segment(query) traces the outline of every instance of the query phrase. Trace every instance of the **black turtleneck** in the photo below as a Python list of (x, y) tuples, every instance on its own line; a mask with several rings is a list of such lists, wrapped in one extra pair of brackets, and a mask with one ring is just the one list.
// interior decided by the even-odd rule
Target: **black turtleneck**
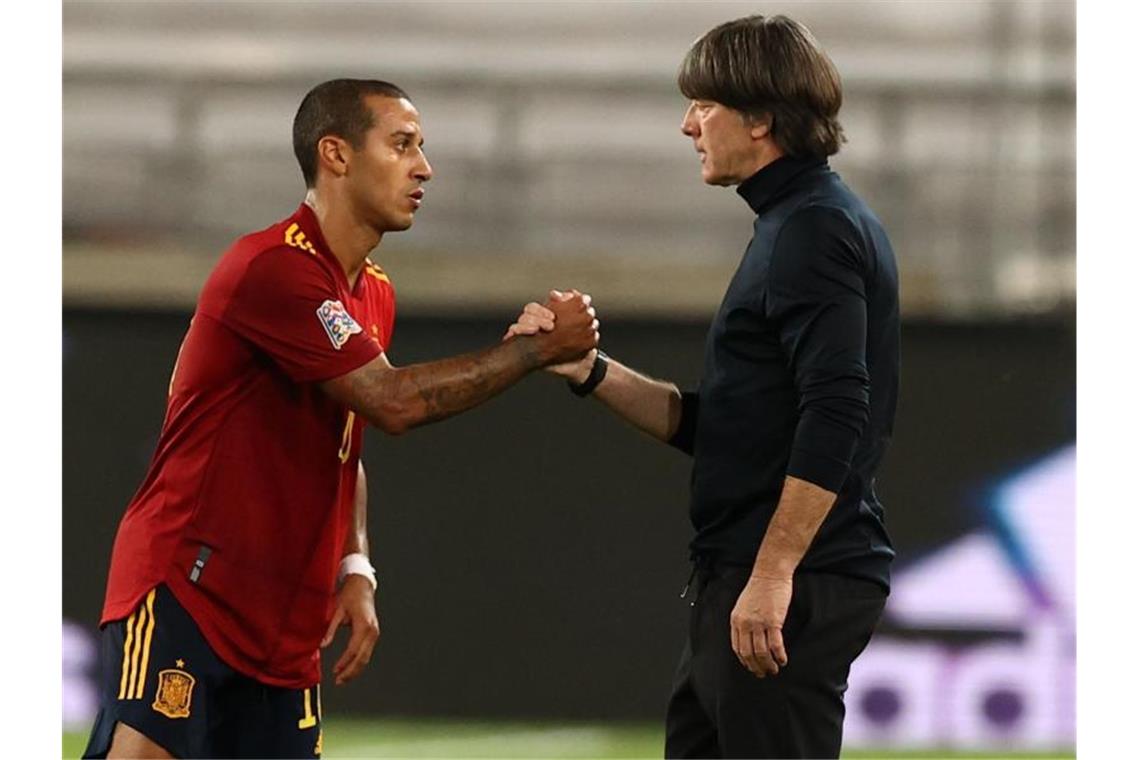
[(808, 481), (839, 494), (799, 569), (827, 571), (871, 579), (889, 588), (889, 563), (894, 554), (883, 524), (883, 509), (874, 492), (874, 477), (892, 433), (899, 377), (898, 277), (893, 251), (879, 220), (822, 160), (782, 157), (740, 184), (737, 191), (757, 215), (753, 236), (711, 326), (706, 344), (704, 373), (698, 391), (685, 394), (681, 427), (671, 443), (694, 456), (690, 516), (697, 533), (691, 544), (694, 555), (732, 564), (751, 564), (779, 500), (786, 474)]

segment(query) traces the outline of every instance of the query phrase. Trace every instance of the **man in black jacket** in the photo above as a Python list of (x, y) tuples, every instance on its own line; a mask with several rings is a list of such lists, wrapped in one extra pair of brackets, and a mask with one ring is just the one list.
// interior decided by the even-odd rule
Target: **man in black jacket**
[[(667, 714), (666, 757), (839, 757), (848, 669), (867, 643), (882, 613), (889, 587), (889, 566), (893, 555), (873, 480), (892, 433), (899, 377), (898, 279), (893, 251), (879, 220), (827, 165), (844, 139), (837, 117), (842, 98), (839, 74), (805, 27), (786, 17), (753, 16), (717, 26), (692, 45), (679, 71), (679, 89), (691, 101), (681, 127), (700, 156), (702, 179), (710, 185), (733, 186), (756, 215), (753, 236), (708, 333), (703, 378), (696, 392), (681, 393), (674, 384), (648, 378), (597, 352), (559, 369), (579, 395), (592, 394), (635, 426), (693, 455), (690, 513), (696, 534), (691, 543), (697, 586), (688, 636)], [(549, 312), (531, 303), (510, 332), (529, 332), (554, 326)]]

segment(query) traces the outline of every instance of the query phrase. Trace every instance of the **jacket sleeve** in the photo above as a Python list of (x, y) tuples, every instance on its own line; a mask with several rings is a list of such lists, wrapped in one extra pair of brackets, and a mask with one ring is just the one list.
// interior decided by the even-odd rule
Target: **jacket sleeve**
[(855, 226), (841, 210), (810, 206), (791, 215), (778, 234), (771, 261), (765, 297), (765, 314), (776, 325), (781, 345), (797, 391), (799, 416), (786, 474), (811, 482), (832, 492), (838, 492), (846, 478), (856, 445), (869, 419), (869, 375), (866, 362), (867, 298), (865, 282), (866, 258)]
[(682, 395), (682, 411), (678, 427), (673, 436), (668, 440), (668, 444), (691, 456), (693, 456), (699, 407), (699, 394), (695, 391), (684, 391)]

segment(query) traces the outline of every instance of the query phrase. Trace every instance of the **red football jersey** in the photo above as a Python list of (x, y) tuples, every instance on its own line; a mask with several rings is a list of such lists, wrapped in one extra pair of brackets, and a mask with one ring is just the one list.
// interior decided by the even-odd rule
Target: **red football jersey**
[(353, 288), (322, 237), (314, 212), (304, 203), (291, 218), (238, 240), (222, 257), (205, 284), (176, 362), (159, 443), (145, 480), (128, 507), (115, 539), (102, 623), (128, 616), (151, 587), (164, 582), (188, 611), (217, 655), (235, 669), (266, 684), (295, 688), (310, 687), (320, 680), (319, 644), (332, 615), (337, 570), (353, 514), (353, 500), (364, 421), (320, 390), (318, 382), (350, 372), (377, 357), (389, 344), (394, 320), (394, 292), (388, 277), (369, 260)]

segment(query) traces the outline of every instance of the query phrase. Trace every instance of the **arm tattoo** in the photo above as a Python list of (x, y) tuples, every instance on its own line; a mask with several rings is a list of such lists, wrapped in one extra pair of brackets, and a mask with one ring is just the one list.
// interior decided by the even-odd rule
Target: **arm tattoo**
[(525, 337), (517, 337), (491, 348), (433, 362), (398, 368), (372, 367), (349, 374), (351, 404), (375, 423), (396, 421), (394, 425), (380, 424), (385, 430), (394, 427), (399, 431), (444, 419), (477, 406), (505, 390), (541, 364), (534, 341)]

